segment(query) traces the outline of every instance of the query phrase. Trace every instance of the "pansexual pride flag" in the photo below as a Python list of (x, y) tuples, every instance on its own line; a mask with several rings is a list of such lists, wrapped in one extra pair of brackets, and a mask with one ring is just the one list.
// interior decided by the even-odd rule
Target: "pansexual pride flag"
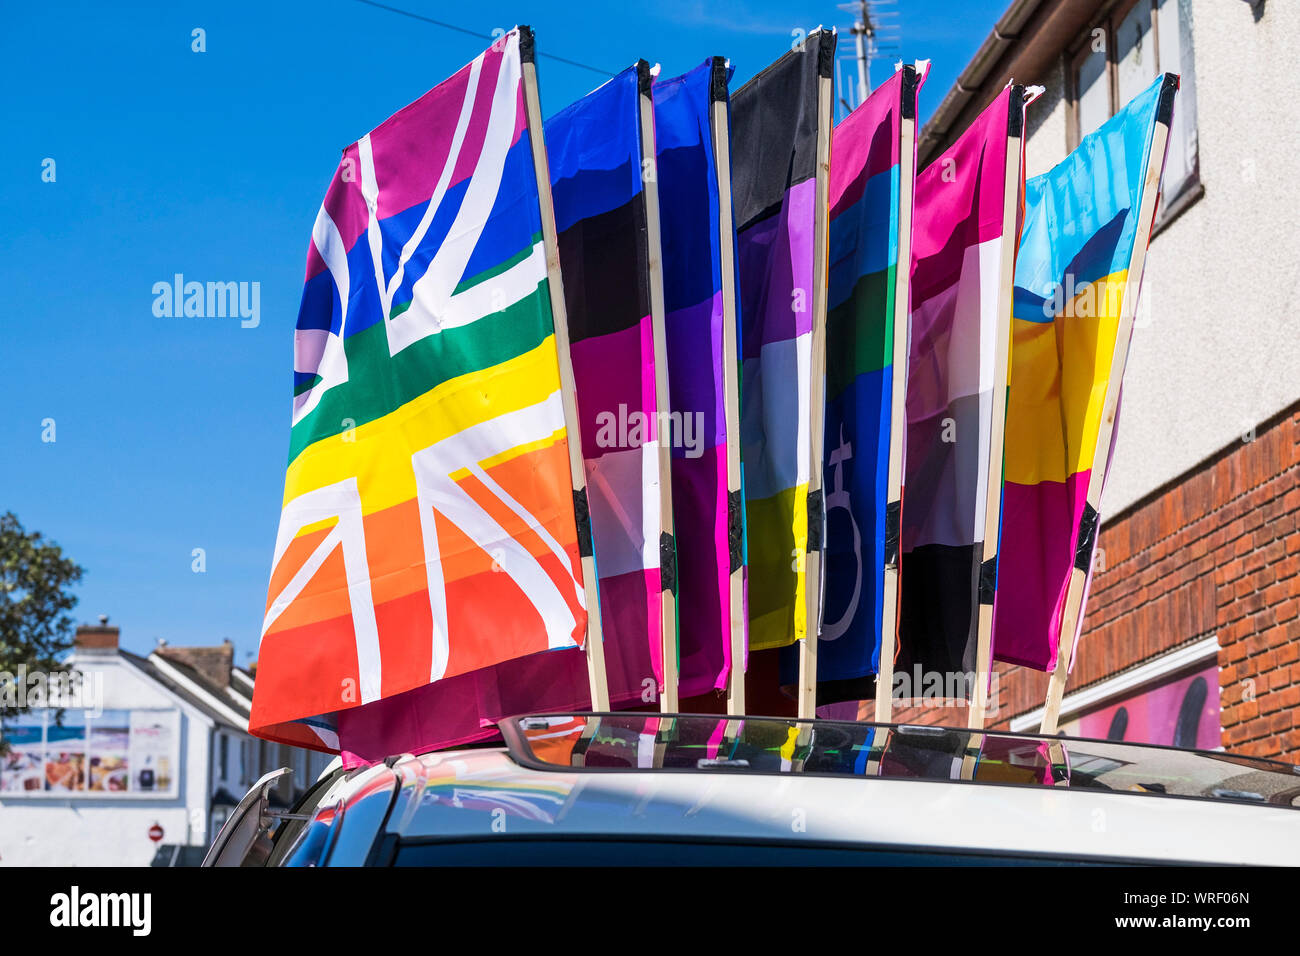
[(739, 436), (728, 436), (725, 409), (723, 299), (719, 176), (712, 138), (711, 111), (714, 102), (726, 103), (731, 68), (719, 56), (683, 75), (654, 83), (654, 99), (671, 416), (675, 436), (672, 446), (672, 486), (679, 573), (681, 693), (689, 697), (726, 686), (731, 663), (731, 544), (729, 539), (728, 444)]
[(613, 698), (651, 678), (662, 682), (661, 530), (659, 431), (651, 305), (651, 276), (640, 118), (640, 92), (650, 84), (649, 67), (643, 63), (627, 70), (548, 120), (545, 127), (583, 451), (600, 588), (607, 671)]
[(750, 650), (781, 647), (802, 639), (809, 632), (807, 578), (809, 476), (812, 470), (811, 420), (812, 330), (815, 284), (826, 281), (814, 265), (817, 138), (820, 123), (818, 96), (819, 79), (832, 75), (835, 34), (819, 30), (752, 79), (732, 96), (732, 169), (741, 307), (741, 436), (744, 465), (749, 569)]
[(339, 750), (339, 717), (433, 684), (549, 650), (580, 647), (586, 624), (559, 371), (542, 240), (538, 192), (521, 85), (520, 33), (513, 31), (463, 69), (346, 149), (314, 226), (295, 340), (295, 394), (288, 470), (263, 630), (251, 729), (260, 736), (327, 750)]
[[(907, 264), (911, 236), (900, 237), (900, 209), (912, 202), (913, 176), (901, 179), (903, 117), (915, 118), (916, 96), (925, 76), (908, 64), (881, 85), (835, 129), (831, 152), (828, 269), (827, 353), (824, 480), (827, 519), (826, 596), (818, 656), (819, 704), (874, 696), (868, 677), (879, 672), (882, 631), (889, 465), (893, 455), (901, 468), (903, 434), (892, 433), (891, 412), (895, 388), (895, 313), (899, 258)], [(782, 682), (794, 681), (797, 662), (787, 654)], [(914, 153), (915, 141), (910, 137), (906, 147)], [(906, 341), (907, 327), (897, 331)], [(905, 369), (898, 386), (906, 384)]]
[(1024, 107), (1021, 87), (1007, 87), (953, 144), (917, 176), (912, 251), (912, 324), (906, 406), (907, 439), (902, 526), (901, 600), (898, 669), (905, 673), (921, 670), (950, 674), (975, 672), (978, 635), (979, 576), (983, 554), (990, 467), (998, 468), (1002, 457), (992, 448), (994, 391), (1006, 385), (995, 380), (997, 330), (1010, 319), (999, 314), (999, 288), (1006, 255), (1014, 254), (1014, 243), (1003, 242), (1008, 163), (1019, 158), (1009, 151), (1009, 132), (1019, 135)]
[(1072, 569), (1089, 572), (1098, 516), (1088, 500), (1093, 469), (1106, 467), (1110, 448), (1098, 448), (1099, 431), (1108, 389), (1116, 349), (1128, 350), (1128, 339), (1120, 339), (1121, 313), (1137, 295), (1141, 276), (1127, 274), (1136, 245), (1148, 243), (1150, 223), (1138, 223), (1148, 170), (1162, 171), (1164, 155), (1151, 155), (1157, 121), (1170, 122), (1178, 78), (1167, 74), (1141, 93), (1048, 173), (1027, 181), (1024, 224), (1015, 274), (1011, 371), (1006, 430), (1000, 561), (994, 623), (995, 659), (1043, 670), (1054, 669)]

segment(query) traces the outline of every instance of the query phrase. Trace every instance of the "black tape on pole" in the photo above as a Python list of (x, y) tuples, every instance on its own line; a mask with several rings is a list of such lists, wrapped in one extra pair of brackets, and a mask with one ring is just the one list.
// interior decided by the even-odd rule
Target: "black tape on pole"
[(587, 494), (585, 488), (573, 491), (574, 510), (578, 544), (580, 557), (589, 557), (593, 556), (592, 533)]
[(1024, 101), (1025, 87), (1018, 84), (1012, 86), (1009, 100), (1008, 121), (1008, 137), (1019, 138), (1023, 135), (1023, 126), (1025, 107)]
[(743, 561), (743, 503), (741, 494), (739, 490), (728, 493), (728, 537), (730, 560), (729, 572), (734, 573), (742, 567)]
[(891, 568), (897, 568), (899, 560), (899, 548), (901, 517), (901, 499), (887, 503), (885, 517), (885, 543), (884, 552), (885, 566)]
[(902, 69), (901, 94), (901, 119), (916, 119), (916, 105), (918, 89), (917, 73), (913, 65), (905, 64)]
[(1156, 121), (1167, 126), (1171, 126), (1174, 111), (1175, 95), (1180, 85), (1180, 79), (1177, 74), (1164, 73), (1157, 109)]
[(535, 63), (535, 36), (529, 25), (520, 25), (518, 28), (519, 33), (520, 53), (521, 62), (526, 63)]
[(997, 557), (995, 556), (982, 563), (980, 567), (978, 587), (979, 603), (983, 605), (992, 605), (994, 601), (997, 573)]
[(667, 532), (662, 532), (660, 541), (661, 579), (661, 589), (670, 592), (675, 596), (677, 592), (677, 566), (675, 540), (673, 536)]
[(820, 552), (824, 547), (824, 527), (825, 515), (823, 501), (823, 493), (821, 489), (809, 492), (807, 500), (807, 552)]
[(1081, 520), (1074, 564), (1075, 568), (1086, 573), (1090, 568), (1093, 552), (1095, 547), (1099, 521), (1099, 514), (1090, 504), (1086, 504)]
[(836, 34), (830, 31), (824, 30), (819, 32), (818, 67), (819, 75), (823, 78), (833, 78), (834, 72), (834, 57), (837, 39)]
[(710, 96), (712, 102), (725, 102), (729, 99), (728, 84), (728, 69), (725, 57), (716, 56), (711, 59)]

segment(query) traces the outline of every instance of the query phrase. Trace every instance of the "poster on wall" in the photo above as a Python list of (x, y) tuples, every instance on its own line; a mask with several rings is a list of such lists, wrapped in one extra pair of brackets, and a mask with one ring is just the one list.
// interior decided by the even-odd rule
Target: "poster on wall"
[(47, 790), (62, 793), (81, 791), (85, 789), (85, 771), (87, 754), (88, 732), (85, 710), (63, 710), (63, 721), (47, 720), (45, 730), (45, 777)]
[(1218, 667), (1215, 661), (1200, 670), (1159, 684), (1147, 685), (1105, 705), (1062, 723), (1060, 730), (1064, 735), (1096, 739), (1157, 744), (1191, 749), (1214, 750), (1221, 746)]
[(16, 718), (5, 722), (3, 736), (9, 746), (9, 751), (0, 757), (0, 792), (17, 793), (33, 793), (43, 791), (44, 785), (43, 714), (39, 713), (23, 713)]
[(93, 710), (65, 709), (59, 721), (52, 710), (32, 710), (5, 721), (0, 732), (10, 749), (0, 760), (0, 795), (49, 796), (169, 796), (175, 793), (175, 769), (178, 765), (180, 714), (177, 710)]

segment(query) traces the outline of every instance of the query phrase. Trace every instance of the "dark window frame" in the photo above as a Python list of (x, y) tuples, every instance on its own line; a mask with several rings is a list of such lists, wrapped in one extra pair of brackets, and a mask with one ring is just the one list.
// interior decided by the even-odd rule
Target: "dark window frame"
[[(1092, 51), (1093, 34), (1096, 29), (1104, 30), (1104, 39), (1110, 116), (1114, 116), (1123, 104), (1119, 103), (1118, 60), (1119, 45), (1115, 30), (1139, 3), (1148, 4), (1151, 14), (1151, 42), (1155, 59), (1154, 77), (1165, 71), (1179, 73), (1178, 64), (1168, 65), (1160, 63), (1160, 0), (1113, 0), (1105, 4), (1074, 43), (1062, 54), (1066, 107), (1066, 153), (1077, 148), (1082, 138), (1079, 109), (1079, 79), (1081, 67)], [(1152, 239), (1205, 194), (1200, 175), (1199, 145), (1192, 157), (1191, 171), (1175, 194), (1166, 194), (1163, 188), (1152, 233)]]

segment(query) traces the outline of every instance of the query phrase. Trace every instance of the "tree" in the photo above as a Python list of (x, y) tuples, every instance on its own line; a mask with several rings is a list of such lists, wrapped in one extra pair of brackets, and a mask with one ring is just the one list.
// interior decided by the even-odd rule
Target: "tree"
[(27, 533), (13, 512), (0, 516), (0, 720), (27, 708), (26, 694), (14, 694), (14, 684), (22, 667), (29, 673), (64, 674), (68, 669), (58, 660), (72, 645), (73, 619), (69, 613), (78, 601), (69, 589), (82, 578), (83, 569), (65, 556), (59, 546), (44, 539), (39, 532)]

